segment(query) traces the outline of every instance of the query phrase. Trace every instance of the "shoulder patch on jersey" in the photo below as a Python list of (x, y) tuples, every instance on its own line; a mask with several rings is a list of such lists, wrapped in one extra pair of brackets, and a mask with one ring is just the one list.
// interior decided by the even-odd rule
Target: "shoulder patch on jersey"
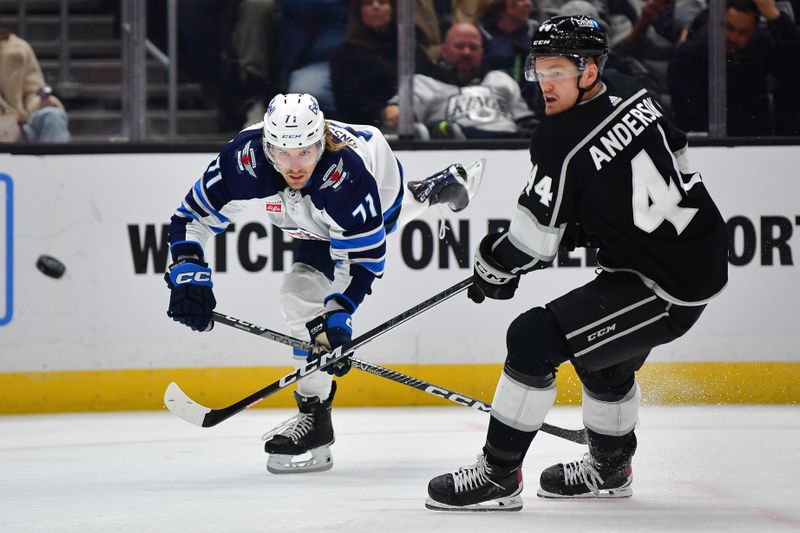
[(348, 174), (343, 168), (343, 158), (340, 157), (338, 163), (330, 166), (324, 174), (322, 178), (322, 183), (319, 188), (321, 190), (330, 187), (335, 191), (348, 179)]
[(616, 96), (610, 95), (609, 98), (613, 107), (615, 107), (618, 105), (622, 102), (622, 98)]
[(237, 165), (240, 173), (246, 171), (253, 177), (257, 178), (255, 171), (257, 164), (255, 153), (251, 146), (252, 141), (247, 141), (247, 142), (242, 149), (237, 151), (236, 158)]

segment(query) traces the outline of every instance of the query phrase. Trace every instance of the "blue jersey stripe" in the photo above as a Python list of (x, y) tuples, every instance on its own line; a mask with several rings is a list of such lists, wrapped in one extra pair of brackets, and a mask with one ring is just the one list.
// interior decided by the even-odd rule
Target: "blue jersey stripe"
[(382, 226), (380, 230), (370, 235), (348, 239), (331, 239), (331, 248), (335, 250), (340, 250), (357, 249), (370, 247), (380, 245), (385, 238), (385, 230)]
[(198, 204), (198, 202), (194, 198), (193, 194), (190, 192), (184, 200), (183, 204), (189, 209), (193, 211), (198, 214), (201, 219), (210, 215)]
[(370, 271), (377, 275), (382, 274), (385, 266), (385, 259), (377, 262), (367, 262), (355, 261), (354, 263)]
[(182, 215), (186, 218), (190, 218), (194, 220), (199, 222), (199, 217), (187, 209), (184, 205), (181, 205), (177, 210), (178, 213)]
[(202, 188), (202, 179), (196, 182), (194, 188), (197, 197), (208, 211), (218, 218), (221, 222), (225, 223), (229, 222), (227, 218), (218, 211), (212, 207), (204, 195)]
[[(336, 292), (338, 293), (333, 293), (329, 295), (324, 299), (323, 303), (325, 304), (329, 301), (334, 298), (338, 298), (342, 300), (346, 303), (351, 306), (352, 311), (349, 312), (353, 313), (358, 307), (356, 303), (350, 298), (345, 295), (346, 294)], [(350, 311), (347, 308), (346, 310)]]

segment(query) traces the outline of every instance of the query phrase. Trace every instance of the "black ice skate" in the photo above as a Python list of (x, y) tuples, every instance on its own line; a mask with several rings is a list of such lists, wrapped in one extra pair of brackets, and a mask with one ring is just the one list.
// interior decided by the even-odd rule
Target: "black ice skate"
[(469, 164), (466, 168), (459, 164), (454, 164), (440, 172), (422, 180), (408, 182), (408, 188), (414, 198), (423, 203), (427, 202), (429, 205), (440, 204), (447, 204), (453, 212), (464, 210), (479, 188), (485, 166), (485, 159), (481, 159)]
[(511, 468), (489, 465), (483, 454), (478, 457), (478, 463), (461, 468), (455, 472), (437, 476), (430, 481), (428, 487), (429, 497), (425, 504), (428, 509), (444, 511), (520, 511), (523, 504), (520, 495), (523, 488), (522, 474), (520, 466)]
[(293, 392), (299, 409), (299, 414), (283, 423), (262, 437), (265, 441), (265, 450), (269, 455), (267, 466), (267, 471), (276, 474), (314, 472), (332, 469), (333, 463), (329, 447), (334, 443), (334, 433), (331, 420), (331, 405), (336, 389), (336, 382), (333, 382), (330, 394), (326, 401), (322, 401), (317, 397), (305, 397)]
[(623, 498), (632, 496), (632, 473), (631, 460), (636, 447), (635, 437), (626, 448), (614, 454), (605, 455), (593, 450), (590, 443), (590, 452), (585, 454), (581, 460), (565, 464), (559, 464), (549, 467), (542, 472), (540, 479), (540, 488), (536, 494), (543, 498)]

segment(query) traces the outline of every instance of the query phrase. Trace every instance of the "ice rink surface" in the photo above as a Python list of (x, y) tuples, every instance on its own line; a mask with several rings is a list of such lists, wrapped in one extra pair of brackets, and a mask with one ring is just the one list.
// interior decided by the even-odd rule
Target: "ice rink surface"
[[(329, 472), (275, 476), (266, 472), (261, 434), (294, 413), (288, 410), (251, 409), (213, 428), (197, 428), (166, 412), (12, 416), (0, 417), (0, 532), (338, 532), (422, 533), (427, 531), (508, 533), (522, 531), (552, 532), (657, 531), (704, 532), (800, 531), (800, 406), (643, 407), (640, 412), (639, 449), (634, 460), (634, 497), (620, 500), (547, 501), (536, 497), (539, 472), (551, 464), (580, 458), (584, 447), (539, 433), (524, 464), (524, 507), (521, 512), (489, 513), (447, 513), (430, 511), (423, 507), (429, 478), (473, 462), (483, 443), (488, 415), (457, 406), (398, 409), (334, 409), (337, 442), (332, 448), (335, 465)], [(580, 426), (580, 411), (574, 408), (554, 408), (547, 422), (572, 429)]]

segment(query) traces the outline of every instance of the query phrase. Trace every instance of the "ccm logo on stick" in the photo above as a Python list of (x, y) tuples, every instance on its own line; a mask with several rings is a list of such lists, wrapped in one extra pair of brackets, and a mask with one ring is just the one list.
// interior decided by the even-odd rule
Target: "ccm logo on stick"
[(431, 385), (430, 385), (423, 390), (428, 393), (442, 398), (447, 399), (465, 406), (473, 408), (480, 411), (487, 412), (491, 411), (490, 407), (483, 405), (482, 403), (467, 397), (465, 397), (454, 392)]

